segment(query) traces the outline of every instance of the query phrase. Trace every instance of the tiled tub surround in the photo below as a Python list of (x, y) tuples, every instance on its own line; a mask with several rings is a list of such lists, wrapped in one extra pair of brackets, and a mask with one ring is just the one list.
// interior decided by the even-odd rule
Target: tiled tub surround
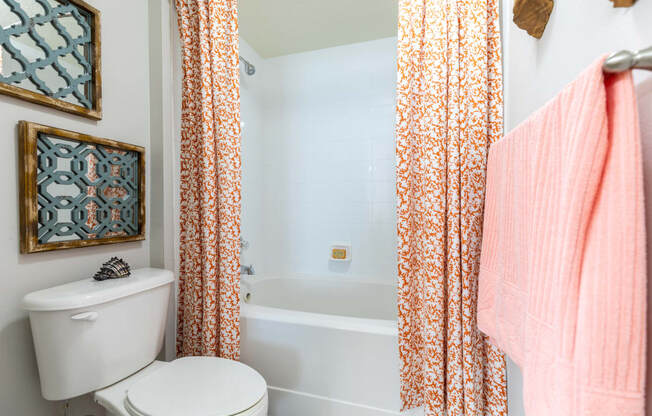
[[(257, 66), (255, 76), (242, 75), (243, 165), (242, 233), (252, 246), (242, 254), (245, 264), (253, 263), (258, 273), (291, 276), (337, 276), (394, 283), (396, 279), (395, 156), (394, 134), (396, 79), (396, 37), (265, 59), (261, 58), (241, 38), (241, 54)], [(347, 242), (352, 248), (352, 261), (346, 264), (329, 262), (330, 245)]]
[(371, 416), (400, 415), (396, 312), (396, 289), (394, 285), (328, 278), (300, 279), (252, 276), (242, 278), (242, 299), (249, 299), (241, 303), (241, 360), (261, 373), (268, 383), (270, 398), (270, 416), (310, 415), (315, 416)]

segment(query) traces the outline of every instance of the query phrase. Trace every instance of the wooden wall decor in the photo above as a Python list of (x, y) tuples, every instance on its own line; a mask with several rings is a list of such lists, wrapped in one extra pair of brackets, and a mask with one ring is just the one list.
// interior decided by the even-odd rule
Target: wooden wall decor
[(613, 7), (629, 7), (633, 6), (636, 1), (637, 0), (609, 0), (613, 2)]
[(530, 35), (538, 39), (542, 36), (554, 6), (554, 0), (516, 0), (513, 9), (514, 16), (513, 20), (516, 25), (520, 28), (527, 31)]
[(97, 120), (102, 119), (100, 12), (82, 0), (0, 0), (0, 93), (51, 107), (59, 110)]
[(19, 122), (21, 253), (28, 253), (140, 240), (145, 240), (145, 153), (142, 147), (24, 121)]

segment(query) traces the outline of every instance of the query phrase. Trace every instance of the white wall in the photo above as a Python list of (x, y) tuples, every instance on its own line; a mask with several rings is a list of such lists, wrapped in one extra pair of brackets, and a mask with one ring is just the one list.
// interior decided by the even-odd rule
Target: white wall
[[(266, 59), (251, 80), (243, 75), (242, 117), (246, 124), (243, 137), (243, 235), (251, 241), (253, 256), (245, 255), (258, 269), (259, 273), (278, 275), (329, 275), (394, 282), (396, 274), (395, 175), (394, 140), (396, 73), (396, 37)], [(350, 264), (329, 262), (329, 245), (345, 241), (352, 245), (352, 260)], [(247, 82), (261, 76), (264, 90), (263, 106), (253, 110), (248, 102)], [(258, 237), (252, 239), (250, 223), (261, 219)], [(250, 122), (254, 110), (263, 123), (255, 127)], [(250, 213), (251, 205), (262, 206), (263, 215)], [(253, 139), (262, 155), (251, 156)], [(256, 128), (263, 131), (259, 138), (251, 137)], [(251, 50), (245, 46), (240, 53)]]
[[(0, 164), (3, 168), (0, 177), (0, 193), (4, 197), (0, 208), (0, 232), (4, 237), (1, 242), (0, 259), (3, 272), (0, 276), (0, 387), (0, 415), (15, 416), (50, 416), (63, 414), (62, 404), (47, 401), (41, 398), (38, 376), (27, 315), (20, 307), (21, 298), (29, 292), (90, 276), (96, 271), (102, 262), (112, 256), (124, 257), (133, 267), (149, 266), (149, 241), (137, 242), (25, 255), (19, 254), (18, 168), (17, 134), (16, 125), (19, 120), (27, 120), (145, 146), (149, 154), (149, 111), (147, 2), (123, 0), (88, 0), (90, 4), (102, 11), (103, 104), (104, 120), (96, 122), (5, 96), (0, 96), (0, 127), (4, 147), (0, 155)], [(70, 415), (100, 415), (104, 413), (86, 397), (73, 401)]]
[(243, 124), (241, 141), (242, 177), (241, 237), (249, 243), (249, 247), (241, 252), (241, 264), (246, 265), (253, 264), (257, 274), (262, 273), (264, 269), (263, 262), (266, 247), (262, 244), (265, 230), (265, 207), (264, 194), (265, 178), (264, 161), (266, 156), (264, 144), (265, 118), (265, 83), (269, 76), (266, 61), (241, 37), (240, 42), (240, 55), (256, 67), (256, 73), (252, 76), (247, 75), (242, 64), (240, 72), (241, 118)]
[[(565, 85), (571, 81), (585, 68), (602, 54), (624, 49), (639, 49), (652, 45), (652, 3), (640, 0), (634, 7), (626, 9), (613, 9), (609, 0), (587, 0), (557, 1), (545, 32), (541, 40), (534, 39), (511, 23), (514, 0), (503, 0), (505, 76), (505, 103), (506, 131), (510, 130), (557, 93)], [(645, 164), (648, 224), (652, 224), (652, 129), (652, 78), (649, 73), (639, 71), (636, 75), (638, 86), (637, 90), (642, 121)], [(522, 384), (520, 372), (511, 362), (508, 369), (508, 388), (510, 416), (524, 416), (522, 402)], [(652, 233), (648, 232), (648, 247), (652, 247)], [(652, 395), (648, 386), (648, 398)]]
[[(648, 279), (652, 272), (652, 228), (652, 76), (648, 74), (647, 79), (640, 82), (637, 87), (637, 94), (642, 136), (642, 142), (644, 165), (644, 178), (646, 211), (647, 243), (648, 250), (647, 259), (648, 264), (647, 271)], [(646, 415), (652, 416), (652, 360), (650, 359), (652, 356), (652, 286), (651, 288), (648, 281), (648, 287), (647, 344), (648, 352), (647, 356), (646, 389)], [(652, 45), (652, 36), (647, 37)], [(648, 8), (648, 12), (652, 14), (652, 8)], [(649, 29), (648, 33), (652, 33)]]
[[(179, 218), (178, 214), (179, 164), (178, 145), (180, 141), (180, 126), (179, 111), (181, 104), (181, 64), (179, 36), (176, 24), (176, 12), (173, 0), (148, 0), (149, 20), (150, 129), (150, 171), (151, 175), (150, 196), (150, 266), (171, 270), (177, 275), (178, 263)], [(176, 355), (176, 296), (170, 298), (164, 348), (159, 359), (172, 360)]]

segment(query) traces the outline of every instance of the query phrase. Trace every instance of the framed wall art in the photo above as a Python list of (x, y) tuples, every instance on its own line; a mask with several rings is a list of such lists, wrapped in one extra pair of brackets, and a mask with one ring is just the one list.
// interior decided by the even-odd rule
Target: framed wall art
[(123, 242), (145, 239), (145, 155), (143, 147), (52, 127), (21, 121), (19, 127), (21, 253), (28, 253)]
[(100, 12), (82, 0), (0, 0), (0, 93), (15, 97), (93, 119), (102, 119)]

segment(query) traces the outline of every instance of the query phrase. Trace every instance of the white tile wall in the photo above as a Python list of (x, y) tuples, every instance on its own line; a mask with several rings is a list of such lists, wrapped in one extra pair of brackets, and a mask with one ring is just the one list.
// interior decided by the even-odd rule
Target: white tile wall
[[(396, 269), (395, 171), (394, 138), (396, 71), (396, 37), (262, 60), (244, 43), (240, 53), (256, 57), (260, 86), (252, 80), (252, 89), (263, 87), (261, 91), (250, 91), (242, 84), (242, 117), (246, 124), (243, 140), (243, 234), (253, 245), (243, 255), (243, 262), (254, 262), (260, 273), (279, 275), (340, 275), (352, 278), (395, 281)], [(350, 264), (329, 262), (329, 246), (338, 242), (351, 242), (353, 259)]]
[(253, 76), (247, 76), (243, 68), (240, 72), (241, 115), (242, 129), (242, 201), (241, 236), (250, 243), (249, 248), (242, 252), (241, 263), (246, 265), (253, 264), (261, 272), (260, 268), (264, 248), (261, 243), (264, 230), (264, 204), (262, 190), (264, 186), (263, 153), (264, 149), (263, 124), (263, 109), (265, 89), (265, 77), (264, 60), (249, 46), (247, 42), (241, 39), (240, 44), (240, 55), (256, 66), (257, 73)]

